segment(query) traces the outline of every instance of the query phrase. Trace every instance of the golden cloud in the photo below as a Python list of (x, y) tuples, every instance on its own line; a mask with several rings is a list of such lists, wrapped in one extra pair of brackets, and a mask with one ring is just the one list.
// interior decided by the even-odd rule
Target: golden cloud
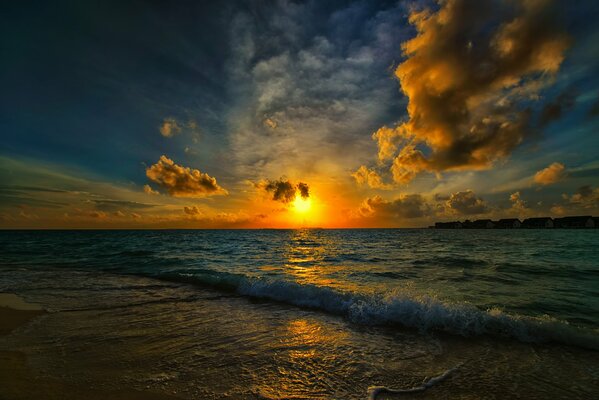
[(360, 214), (365, 217), (396, 218), (417, 218), (425, 216), (430, 213), (430, 207), (421, 195), (417, 194), (405, 194), (392, 201), (386, 200), (379, 196), (368, 198), (363, 201), (359, 209)]
[(152, 188), (152, 187), (146, 184), (145, 186), (144, 184), (144, 192), (147, 194), (155, 195), (159, 195), (160, 193)]
[(193, 169), (175, 164), (174, 161), (162, 155), (157, 163), (146, 169), (146, 176), (151, 180), (166, 189), (169, 194), (174, 197), (204, 197), (214, 195), (225, 195), (229, 193), (226, 190), (218, 185), (216, 179), (196, 169)]
[(573, 195), (569, 196), (563, 196), (570, 201), (569, 202), (583, 207), (584, 208), (590, 208), (599, 207), (599, 187), (594, 188), (589, 185), (581, 186)]
[(276, 121), (270, 118), (265, 118), (263, 122), (264, 125), (271, 129), (276, 129), (278, 125)]
[(184, 210), (184, 213), (190, 215), (194, 216), (202, 214), (201, 210), (196, 206), (190, 206), (192, 207), (185, 206), (183, 210)]
[(370, 188), (379, 189), (389, 189), (392, 187), (384, 183), (381, 176), (374, 170), (370, 169), (363, 165), (353, 173), (351, 175), (356, 181), (359, 185), (367, 184)]
[(163, 121), (162, 125), (160, 126), (159, 130), (162, 136), (170, 138), (171, 137), (181, 132), (182, 128), (175, 118), (165, 118)]
[(528, 204), (525, 200), (523, 200), (519, 191), (512, 193), (509, 198), (511, 203), (512, 203), (511, 211), (517, 213), (518, 215), (522, 215), (530, 211)]
[(555, 13), (550, 0), (514, 2), (485, 2), (477, 0), (448, 0), (441, 3), (440, 9), (434, 13), (426, 10), (412, 13), (409, 20), (417, 29), (417, 36), (403, 44), (403, 51), (407, 59), (398, 66), (395, 72), (403, 92), (408, 98), (408, 120), (394, 127), (383, 127), (373, 134), (379, 149), (379, 161), (394, 158), (391, 170), (396, 183), (407, 183), (422, 171), (472, 170), (488, 168), (494, 161), (505, 157), (533, 131), (529, 126), (531, 111), (522, 105), (522, 101), (538, 99), (538, 91), (549, 83), (558, 70), (570, 41), (555, 22)]
[(547, 185), (555, 183), (565, 178), (567, 173), (563, 164), (555, 162), (547, 167), (537, 172), (534, 177), (534, 182), (543, 185)]

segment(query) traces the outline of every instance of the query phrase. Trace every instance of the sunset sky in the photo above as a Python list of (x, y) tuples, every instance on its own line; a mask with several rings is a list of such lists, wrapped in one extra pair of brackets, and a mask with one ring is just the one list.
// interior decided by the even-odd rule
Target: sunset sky
[(445, 220), (534, 216), (599, 215), (599, 1), (534, 0), (360, 1), (109, 1), (6, 2), (0, 6), (0, 135), (0, 228), (191, 228), (418, 227)]

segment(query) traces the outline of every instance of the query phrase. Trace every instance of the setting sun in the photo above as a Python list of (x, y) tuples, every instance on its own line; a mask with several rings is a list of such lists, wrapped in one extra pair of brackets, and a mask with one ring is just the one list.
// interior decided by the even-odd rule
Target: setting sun
[(298, 195), (299, 196), (296, 196), (294, 202), (293, 200), (294, 211), (298, 213), (307, 213), (311, 208), (311, 199), (309, 198), (304, 198)]

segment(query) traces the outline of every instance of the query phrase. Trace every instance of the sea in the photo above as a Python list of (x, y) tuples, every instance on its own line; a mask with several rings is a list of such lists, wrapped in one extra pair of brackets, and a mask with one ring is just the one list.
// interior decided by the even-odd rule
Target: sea
[(26, 353), (30, 366), (42, 376), (105, 389), (134, 388), (163, 392), (184, 399), (421, 399), (599, 399), (599, 230), (300, 229), (296, 230), (186, 230), (0, 231), (0, 292), (13, 293), (42, 306), (49, 312), (13, 335), (0, 339), (0, 345)]

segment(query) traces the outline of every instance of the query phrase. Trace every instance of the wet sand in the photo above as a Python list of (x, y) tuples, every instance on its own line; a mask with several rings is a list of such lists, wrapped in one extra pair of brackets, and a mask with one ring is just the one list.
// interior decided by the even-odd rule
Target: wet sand
[[(150, 392), (144, 392), (132, 390), (104, 391), (70, 385), (52, 378), (37, 376), (28, 364), (26, 355), (21, 352), (0, 348), (0, 400), (36, 400), (82, 399), (97, 400), (103, 399), (120, 400), (175, 400), (179, 398), (165, 394)], [(34, 319), (46, 313), (39, 305), (28, 303), (14, 294), (0, 293), (0, 336), (12, 334), (18, 334), (17, 329), (25, 326)]]

